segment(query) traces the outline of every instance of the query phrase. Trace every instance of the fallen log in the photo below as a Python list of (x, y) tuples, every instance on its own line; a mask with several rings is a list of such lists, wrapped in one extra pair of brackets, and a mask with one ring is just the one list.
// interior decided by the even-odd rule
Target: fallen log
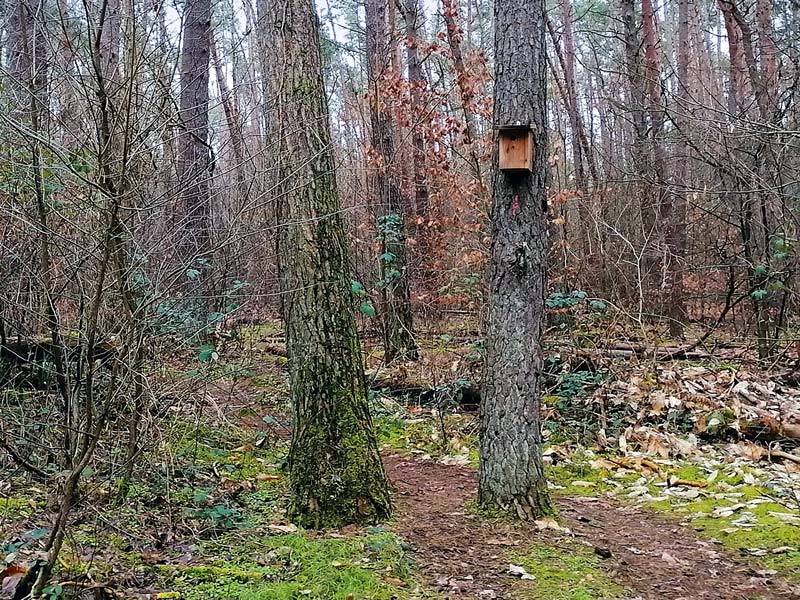
[(650, 359), (663, 360), (701, 360), (713, 358), (713, 355), (705, 351), (697, 350), (690, 345), (680, 346), (650, 346), (639, 344), (626, 343), (622, 342), (611, 346), (597, 348), (600, 350), (611, 352), (618, 352), (622, 356), (632, 356)]
[[(53, 343), (52, 339), (46, 336), (7, 338), (0, 343), (0, 358), (19, 365), (40, 362), (53, 359), (57, 351), (63, 352), (67, 361), (73, 362), (78, 360), (82, 352), (83, 339), (75, 336), (63, 335), (60, 341), (60, 347)], [(108, 339), (95, 344), (91, 351), (90, 360), (106, 361), (118, 355), (120, 350), (114, 339)]]
[(715, 356), (709, 352), (694, 350), (690, 351), (683, 348), (659, 347), (647, 347), (635, 348), (627, 347), (614, 346), (610, 347), (597, 347), (590, 350), (583, 350), (577, 349), (575, 352), (582, 356), (589, 357), (598, 355), (611, 358), (622, 359), (637, 359), (663, 361), (680, 360), (712, 360)]

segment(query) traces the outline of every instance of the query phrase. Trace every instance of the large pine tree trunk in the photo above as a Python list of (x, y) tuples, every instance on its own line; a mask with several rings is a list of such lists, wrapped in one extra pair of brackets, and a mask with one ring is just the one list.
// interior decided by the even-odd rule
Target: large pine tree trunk
[(323, 82), (317, 18), (311, 0), (277, 0), (270, 4), (264, 17), (270, 86), (275, 92), (275, 116), (270, 128), (276, 144), (277, 193), (281, 204), (280, 257), (294, 419), (294, 431), (289, 458), (291, 497), (290, 516), (301, 525), (320, 528), (359, 522), (371, 522), (386, 517), (390, 511), (390, 498), (368, 407), (364, 375), (350, 292), (349, 252), (337, 189), (328, 118), (328, 108)]
[(387, 364), (395, 359), (417, 359), (417, 348), (414, 340), (407, 261), (404, 213), (400, 189), (392, 170), (395, 157), (395, 137), (391, 121), (383, 108), (381, 78), (390, 66), (391, 54), (387, 43), (386, 24), (386, 0), (366, 0), (367, 61), (370, 101), (371, 145), (375, 155), (371, 157), (374, 164), (369, 178), (377, 219), (378, 234), (382, 245), (382, 252), (379, 259), (383, 305), (384, 359)]
[(482, 506), (495, 506), (527, 519), (552, 511), (542, 465), (539, 392), (539, 376), (542, 370), (541, 340), (546, 286), (547, 232), (546, 197), (547, 166), (545, 4), (543, 0), (497, 0), (495, 4), (495, 86), (494, 125), (499, 126), (521, 123), (531, 125), (534, 138), (533, 172), (513, 173), (497, 171), (498, 154), (495, 148), (493, 194), (491, 259), (489, 277), (489, 320), (487, 334), (486, 390), (483, 396), (479, 480), (479, 495)]
[(196, 271), (190, 293), (191, 310), (197, 319), (204, 319), (208, 302), (205, 298), (207, 253), (209, 249), (210, 191), (210, 149), (208, 145), (209, 123), (209, 81), (211, 26), (211, 0), (188, 0), (185, 6), (181, 62), (180, 93), (180, 135), (178, 141), (178, 168), (180, 187), (180, 206), (177, 212), (181, 222), (179, 247), (181, 259), (186, 267), (191, 267)]

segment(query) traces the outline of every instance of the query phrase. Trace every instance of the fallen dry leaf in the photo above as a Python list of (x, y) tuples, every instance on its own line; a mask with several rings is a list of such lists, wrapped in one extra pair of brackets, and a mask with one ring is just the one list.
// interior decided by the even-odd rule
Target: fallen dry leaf
[(559, 524), (554, 518), (550, 517), (546, 517), (535, 521), (535, 525), (540, 531), (549, 529), (566, 533), (570, 533), (570, 529)]
[(277, 524), (271, 524), (266, 527), (270, 530), (285, 533), (291, 533), (299, 531), (296, 525), (290, 524), (283, 525)]

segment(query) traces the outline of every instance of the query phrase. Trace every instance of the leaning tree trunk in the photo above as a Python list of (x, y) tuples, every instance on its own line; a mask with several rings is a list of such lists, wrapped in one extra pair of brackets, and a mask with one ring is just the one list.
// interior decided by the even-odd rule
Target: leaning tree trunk
[(222, 58), (219, 54), (214, 33), (212, 32), (210, 39), (211, 60), (214, 67), (219, 92), (232, 149), (236, 187), (236, 200), (233, 210), (238, 211), (247, 206), (247, 183), (245, 175), (244, 142), (242, 125), (236, 96), (229, 87), (223, 65)]
[(269, 5), (264, 21), (269, 57), (266, 62), (276, 109), (271, 128), (275, 142), (277, 196), (281, 205), (281, 226), (279, 244), (294, 420), (294, 431), (289, 457), (289, 471), (292, 496), (289, 512), (294, 521), (308, 527), (334, 527), (350, 523), (376, 521), (390, 514), (390, 498), (368, 407), (364, 375), (350, 292), (349, 252), (337, 189), (322, 68), (317, 19), (311, 0), (277, 0)]
[(487, 364), (486, 387), (481, 409), (481, 437), (479, 483), (480, 505), (514, 512), (524, 520), (552, 511), (544, 475), (541, 448), (539, 378), (542, 368), (541, 340), (546, 282), (547, 232), (546, 197), (547, 124), (546, 119), (547, 59), (545, 43), (545, 0), (497, 0), (495, 4), (495, 84), (494, 125), (529, 125), (534, 137), (532, 172), (502, 172), (498, 170), (498, 152), (496, 144), (494, 161), (491, 258), (489, 276), (489, 320), (487, 334)]
[(380, 83), (382, 74), (390, 67), (391, 54), (387, 43), (386, 24), (386, 0), (366, 0), (367, 65), (370, 99), (371, 145), (375, 155), (369, 158), (374, 165), (369, 178), (369, 183), (375, 204), (378, 233), (382, 248), (379, 260), (383, 305), (384, 359), (387, 364), (395, 359), (417, 359), (417, 348), (414, 339), (408, 273), (404, 215), (400, 190), (392, 170), (395, 157), (395, 141), (391, 120), (384, 110)]

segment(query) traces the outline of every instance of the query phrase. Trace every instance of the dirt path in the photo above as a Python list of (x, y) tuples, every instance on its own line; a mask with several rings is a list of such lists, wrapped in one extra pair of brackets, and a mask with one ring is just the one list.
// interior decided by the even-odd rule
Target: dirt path
[[(634, 506), (621, 506), (606, 499), (587, 499), (565, 498), (558, 501), (563, 520), (577, 538), (607, 557), (602, 564), (625, 587), (634, 591), (631, 597), (651, 600), (743, 600), (757, 598), (764, 600), (788, 600), (799, 597), (785, 583), (761, 578), (751, 567), (727, 555), (711, 542), (698, 538), (691, 529)], [(395, 493), (397, 521), (394, 529), (411, 545), (419, 566), (431, 584), (448, 597), (456, 599), (477, 598), (512, 600), (515, 580), (507, 574), (508, 560), (502, 555), (510, 549), (543, 538), (544, 533), (503, 524), (486, 524), (464, 511), (465, 503), (476, 496), (475, 473), (467, 468), (391, 455), (384, 460)]]

